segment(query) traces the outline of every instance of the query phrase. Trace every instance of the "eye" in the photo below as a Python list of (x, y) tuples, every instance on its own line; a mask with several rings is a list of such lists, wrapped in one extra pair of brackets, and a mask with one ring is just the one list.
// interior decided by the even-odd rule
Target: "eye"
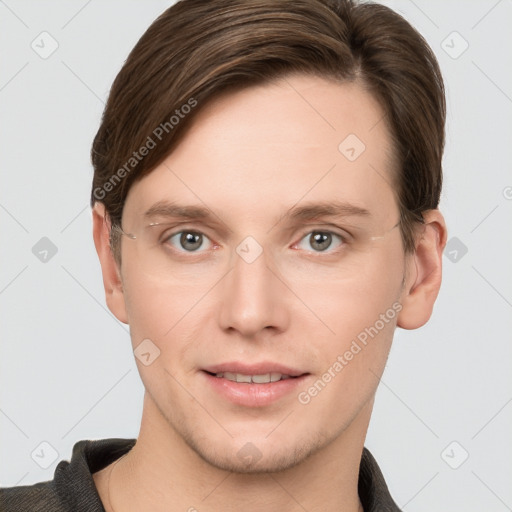
[(203, 247), (207, 240), (209, 241), (207, 236), (199, 232), (183, 230), (169, 236), (165, 238), (163, 242), (168, 243), (178, 250), (183, 250), (187, 252), (196, 252)]
[(309, 251), (312, 250), (304, 246), (304, 242), (308, 244), (312, 247), (314, 252), (324, 252), (332, 246), (333, 240), (338, 240), (338, 248), (345, 244), (344, 238), (340, 235), (330, 231), (324, 231), (316, 230), (309, 233), (304, 237), (301, 240), (297, 245), (302, 248)]
[[(200, 252), (201, 249), (205, 250), (213, 245), (209, 238), (201, 232), (190, 230), (183, 230), (163, 237), (162, 243), (171, 245), (175, 249), (181, 252), (186, 252), (191, 253), (196, 252)], [(345, 245), (346, 241), (342, 235), (330, 231), (314, 230), (304, 236), (297, 245), (303, 250), (317, 252), (325, 252), (329, 249), (335, 249)], [(309, 247), (304, 246), (308, 243)], [(336, 246), (332, 247), (334, 242)]]

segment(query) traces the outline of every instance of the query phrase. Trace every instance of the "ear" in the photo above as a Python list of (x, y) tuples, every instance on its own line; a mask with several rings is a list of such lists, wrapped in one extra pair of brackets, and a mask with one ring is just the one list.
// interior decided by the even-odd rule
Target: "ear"
[(441, 285), (442, 275), (442, 257), (447, 237), (446, 225), (443, 217), (438, 209), (426, 211), (423, 215), (425, 221), (413, 254), (408, 256), (406, 262), (406, 282), (401, 297), (402, 308), (398, 317), (397, 326), (406, 329), (415, 329), (420, 327), (428, 321), (432, 314), (434, 303), (436, 299)]
[(118, 320), (124, 323), (128, 324), (128, 318), (126, 312), (126, 308), (120, 270), (115, 260), (111, 249), (109, 240), (110, 230), (110, 222), (108, 218), (105, 214), (105, 206), (101, 203), (96, 203), (92, 211), (93, 221), (93, 236), (96, 249), (100, 262), (107, 305), (109, 309)]

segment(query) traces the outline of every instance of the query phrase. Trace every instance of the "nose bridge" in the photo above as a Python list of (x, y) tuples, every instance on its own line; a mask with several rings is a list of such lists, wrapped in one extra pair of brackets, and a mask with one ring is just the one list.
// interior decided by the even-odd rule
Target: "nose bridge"
[(227, 328), (232, 327), (247, 335), (251, 335), (264, 328), (271, 326), (280, 329), (284, 328), (285, 315), (284, 307), (279, 298), (283, 293), (275, 288), (279, 286), (279, 280), (270, 269), (272, 263), (268, 261), (268, 254), (258, 242), (252, 237), (247, 237), (237, 247), (232, 256), (231, 270), (224, 281), (221, 319), (222, 327)]

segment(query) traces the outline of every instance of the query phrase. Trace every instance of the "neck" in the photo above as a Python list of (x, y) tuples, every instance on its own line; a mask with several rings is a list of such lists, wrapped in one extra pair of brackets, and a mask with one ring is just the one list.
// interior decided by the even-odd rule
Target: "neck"
[(106, 483), (98, 487), (107, 512), (128, 512), (138, 510), (147, 510), (171, 512), (201, 512), (205, 510), (243, 510), (249, 512), (265, 510), (270, 512), (317, 511), (357, 512), (362, 510), (358, 495), (358, 474), (363, 445), (373, 403), (368, 403), (349, 427), (342, 432), (334, 441), (308, 457), (298, 465), (283, 471), (272, 473), (235, 473), (218, 469), (202, 459), (169, 425), (159, 413), (154, 403), (146, 393), (141, 427), (135, 447), (115, 465), (115, 470), (104, 475), (108, 481), (110, 503), (107, 497)]

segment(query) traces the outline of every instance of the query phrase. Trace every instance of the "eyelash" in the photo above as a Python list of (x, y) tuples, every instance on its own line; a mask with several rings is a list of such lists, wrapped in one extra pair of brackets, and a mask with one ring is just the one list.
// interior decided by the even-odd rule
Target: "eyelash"
[[(317, 251), (313, 250), (305, 252), (317, 255), (332, 255), (342, 250), (344, 246), (348, 244), (348, 236), (326, 229), (312, 229), (302, 234), (298, 242), (293, 244), (293, 247), (297, 246), (307, 237), (316, 234), (326, 234), (331, 235), (340, 241), (340, 245), (337, 249), (331, 250), (329, 248), (324, 251)], [(198, 251), (186, 251), (184, 248), (178, 249), (167, 242), (178, 235), (189, 234), (200, 235), (209, 240), (213, 243), (207, 235), (199, 231), (192, 229), (182, 229), (180, 230), (163, 236), (161, 240), (161, 245), (171, 245), (172, 250), (181, 254), (198, 255), (205, 251), (196, 252)]]

